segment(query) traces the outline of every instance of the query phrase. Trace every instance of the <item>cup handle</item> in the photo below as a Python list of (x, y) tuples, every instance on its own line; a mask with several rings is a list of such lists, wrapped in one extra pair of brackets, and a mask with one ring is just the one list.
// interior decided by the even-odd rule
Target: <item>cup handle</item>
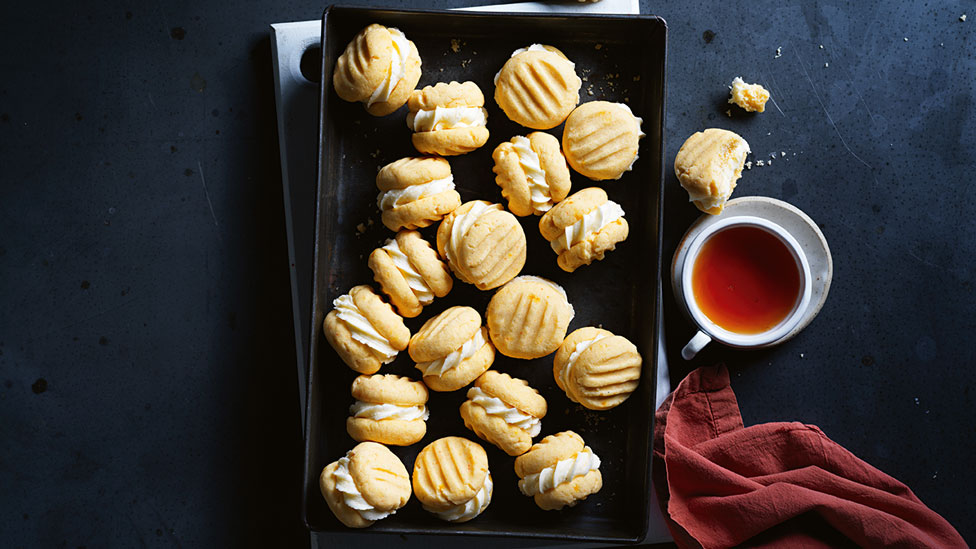
[(690, 360), (695, 357), (697, 353), (709, 343), (710, 343), (712, 338), (702, 331), (698, 331), (694, 337), (689, 341), (681, 351), (681, 355), (684, 360)]

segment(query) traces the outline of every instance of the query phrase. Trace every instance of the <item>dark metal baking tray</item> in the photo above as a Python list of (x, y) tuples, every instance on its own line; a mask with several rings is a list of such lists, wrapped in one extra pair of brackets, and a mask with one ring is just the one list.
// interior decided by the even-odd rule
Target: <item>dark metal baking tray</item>
[[(650, 469), (657, 358), (658, 308), (661, 256), (666, 23), (653, 16), (578, 16), (394, 10), (331, 6), (323, 15), (323, 46), (317, 209), (303, 501), (304, 520), (311, 530), (346, 531), (332, 515), (319, 492), (318, 477), (323, 467), (356, 445), (344, 430), (348, 406), (353, 402), (348, 389), (356, 374), (343, 364), (322, 335), (321, 324), (334, 299), (355, 285), (374, 283), (365, 258), (393, 234), (380, 223), (376, 205), (375, 175), (379, 167), (400, 157), (416, 155), (405, 122), (406, 108), (384, 118), (373, 118), (359, 105), (340, 101), (331, 85), (332, 67), (346, 45), (360, 29), (373, 22), (400, 28), (418, 46), (424, 66), (420, 86), (453, 80), (474, 80), (485, 93), (491, 134), (488, 144), (473, 153), (449, 159), (462, 201), (477, 199), (503, 202), (492, 172), (491, 152), (499, 142), (531, 131), (508, 120), (493, 101), (493, 75), (516, 48), (534, 43), (555, 44), (573, 61), (584, 80), (580, 100), (626, 101), (644, 122), (638, 162), (620, 181), (597, 183), (573, 173), (573, 192), (596, 184), (624, 207), (630, 224), (630, 236), (603, 260), (569, 274), (558, 269), (555, 255), (538, 231), (538, 217), (520, 218), (527, 237), (528, 259), (522, 273), (547, 277), (564, 286), (577, 313), (569, 329), (598, 324), (635, 342), (644, 360), (641, 385), (628, 402), (608, 412), (591, 412), (569, 401), (552, 380), (552, 355), (528, 362), (497, 355), (494, 368), (528, 380), (550, 403), (540, 437), (568, 429), (578, 432), (602, 459), (603, 489), (577, 506), (557, 512), (541, 510), (518, 490), (513, 459), (464, 428), (458, 410), (467, 392), (431, 393), (427, 437), (407, 448), (392, 448), (411, 472), (415, 456), (424, 445), (442, 436), (459, 435), (478, 441), (486, 448), (495, 485), (491, 506), (477, 519), (461, 524), (443, 522), (424, 512), (415, 497), (394, 515), (371, 526), (372, 533), (514, 536), (632, 543), (644, 538), (652, 498)], [(457, 280), (451, 294), (427, 307), (420, 317), (406, 321), (413, 333), (428, 319), (451, 305), (465, 304), (484, 312), (492, 292), (482, 292)], [(419, 376), (405, 352), (380, 372)], [(433, 242), (437, 224), (421, 232)], [(560, 137), (561, 126), (549, 131)]]

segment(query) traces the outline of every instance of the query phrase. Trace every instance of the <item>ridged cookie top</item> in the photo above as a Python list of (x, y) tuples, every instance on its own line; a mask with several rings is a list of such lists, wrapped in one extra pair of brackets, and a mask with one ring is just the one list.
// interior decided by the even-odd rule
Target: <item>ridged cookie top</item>
[(390, 70), (391, 58), (394, 53), (392, 37), (388, 29), (380, 24), (371, 24), (360, 31), (348, 45), (337, 61), (333, 76), (333, 82), (338, 96), (347, 101), (362, 101), (368, 99), (373, 90), (379, 87)]
[(362, 442), (347, 453), (349, 473), (364, 500), (378, 510), (393, 510), (402, 507), (410, 497), (411, 491), (410, 478), (405, 467), (398, 457), (383, 445), (372, 442)]
[(555, 351), (563, 340), (568, 326), (574, 315), (574, 310), (561, 287), (550, 281), (537, 277), (525, 276), (517, 278), (503, 287), (492, 297), (487, 309), (487, 322), (492, 341), (500, 353), (517, 358), (537, 358)]
[(499, 205), (477, 200), (463, 204), (444, 218), (437, 231), (437, 245), (439, 253), (446, 258), (458, 278), (483, 290), (489, 290), (502, 285), (515, 277), (524, 265), (526, 256), (526, 241), (524, 232), (516, 217)]
[(509, 141), (499, 144), (493, 153), (494, 166), (493, 170), (496, 175), (496, 183), (502, 188), (502, 194), (508, 201), (510, 210), (517, 215), (524, 216), (533, 214), (540, 215), (567, 196), (571, 185), (569, 170), (565, 159), (560, 150), (559, 141), (550, 134), (542, 132), (532, 132), (527, 137), (515, 136)]
[(453, 81), (449, 83), (440, 82), (434, 85), (425, 87), (412, 93), (408, 102), (409, 111), (431, 110), (437, 107), (484, 107), (484, 94), (475, 82), (468, 81), (461, 83)]
[(565, 390), (569, 398), (589, 409), (604, 410), (612, 408), (624, 402), (638, 386), (642, 367), (642, 359), (635, 345), (625, 338), (597, 328), (588, 327), (574, 331), (562, 344), (554, 360), (554, 377), (559, 387)]
[(402, 317), (395, 313), (391, 305), (385, 302), (367, 285), (361, 285), (353, 288), (349, 291), (349, 295), (360, 312), (369, 322), (375, 330), (389, 341), (392, 347), (398, 350), (406, 348), (410, 338), (410, 333), (404, 324)]
[(351, 393), (356, 400), (370, 403), (391, 404), (402, 406), (415, 406), (424, 405), (428, 399), (428, 392), (425, 385), (421, 382), (412, 380), (408, 378), (392, 374), (377, 374), (372, 376), (360, 375), (352, 382)]
[(488, 370), (476, 380), (475, 385), (490, 396), (500, 399), (506, 404), (514, 407), (520, 411), (538, 418), (544, 417), (547, 412), (547, 404), (545, 398), (535, 389), (529, 386), (528, 382), (522, 379), (512, 377), (507, 374), (492, 370)]
[(748, 143), (736, 133), (724, 129), (710, 128), (702, 132), (697, 132), (688, 138), (679, 150), (675, 159), (675, 174), (683, 188), (689, 193), (689, 198), (700, 210), (713, 214), (720, 213), (736, 185), (736, 181), (740, 178), (746, 158), (750, 151)]
[(582, 82), (575, 72), (573, 64), (560, 52), (554, 48), (545, 47), (545, 51), (525, 51), (514, 56), (505, 63), (495, 80), (495, 100), (509, 118), (519, 124), (535, 129), (549, 129), (559, 125), (579, 101), (579, 92)]
[(414, 492), (423, 505), (434, 511), (444, 510), (466, 502), (476, 496), (484, 485), (488, 472), (488, 462), (486, 453), (480, 445), (467, 439), (459, 437), (445, 437), (432, 442), (419, 453), (414, 464), (413, 481)]
[(516, 458), (514, 466), (518, 477), (523, 478), (528, 475), (537, 473), (563, 459), (571, 457), (583, 450), (585, 446), (583, 439), (577, 434), (570, 430), (547, 436), (535, 444), (524, 454)]
[(410, 340), (408, 351), (411, 358), (418, 363), (429, 362), (442, 358), (458, 349), (476, 333), (482, 327), (482, 319), (477, 310), (466, 306), (454, 306), (427, 320), (418, 332)]
[(592, 101), (578, 107), (567, 117), (562, 138), (563, 151), (571, 167), (581, 174), (595, 180), (617, 179), (626, 171), (630, 169), (637, 156), (639, 140), (644, 135), (640, 129), (640, 119), (635, 116), (625, 104), (602, 101)]
[(378, 173), (376, 179), (376, 184), (379, 190), (383, 192), (394, 189), (402, 189), (410, 186), (423, 184), (432, 181), (446, 178), (452, 176), (449, 161), (439, 157), (407, 157), (398, 160), (384, 166)]
[(539, 223), (540, 232), (545, 239), (551, 241), (556, 239), (563, 235), (564, 229), (571, 226), (584, 217), (588, 213), (596, 209), (601, 205), (608, 202), (608, 197), (605, 191), (598, 187), (590, 187), (577, 192), (569, 196), (543, 215)]

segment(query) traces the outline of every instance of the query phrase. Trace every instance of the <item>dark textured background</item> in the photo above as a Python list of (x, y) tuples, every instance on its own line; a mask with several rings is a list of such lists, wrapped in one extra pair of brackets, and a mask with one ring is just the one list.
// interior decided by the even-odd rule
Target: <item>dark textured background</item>
[[(0, 9), (0, 450), (0, 544), (11, 547), (301, 545), (305, 540), (299, 517), (301, 446), (268, 28), (270, 22), (318, 18), (324, 5), (307, 2), (123, 2), (115, 0), (87, 5), (7, 2)], [(976, 7), (971, 3), (767, 2), (700, 5), (642, 2), (642, 11), (663, 16), (670, 23), (667, 143), (666, 257), (696, 213), (670, 174), (670, 161), (686, 136), (709, 125), (733, 129), (748, 139), (757, 159), (778, 153), (773, 165), (746, 172), (735, 195), (762, 194), (790, 201), (818, 220), (832, 247), (836, 273), (826, 307), (811, 327), (786, 346), (755, 353), (709, 347), (693, 365), (727, 361), (746, 423), (793, 419), (815, 424), (854, 453), (908, 484), (920, 498), (976, 543), (971, 487), (976, 485), (971, 335), (976, 329), (974, 203), (969, 193), (976, 143), (974, 30)], [(777, 103), (760, 116), (725, 117), (725, 85), (736, 75), (768, 85)], [(666, 295), (666, 315), (674, 381), (688, 371), (675, 352), (693, 332)], [(481, 3), (470, 1), (429, 3), (437, 8)], [(371, 546), (400, 539), (368, 537)]]

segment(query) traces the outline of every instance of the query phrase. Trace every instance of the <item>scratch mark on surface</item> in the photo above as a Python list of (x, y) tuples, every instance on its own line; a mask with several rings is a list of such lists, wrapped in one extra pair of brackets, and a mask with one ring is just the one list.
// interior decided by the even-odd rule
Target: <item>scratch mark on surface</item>
[(909, 248), (908, 253), (909, 255), (921, 263), (931, 267), (936, 268), (940, 270), (945, 271), (946, 267), (929, 261), (917, 255)]
[[(779, 87), (777, 82), (776, 82), (774, 74), (771, 71), (770, 75), (770, 79), (774, 86), (777, 90), (779, 92), (783, 92), (787, 99), (792, 102), (792, 97), (787, 94), (785, 90)], [(786, 105), (786, 103), (784, 100), (784, 105)]]
[(212, 203), (206, 183), (201, 163), (198, 159), (197, 163), (202, 185), (204, 190), (210, 213), (214, 223), (218, 240), (222, 242), (222, 237), (220, 232), (219, 225)]
[(861, 102), (864, 106), (872, 121), (873, 122), (877, 122), (875, 116), (874, 116), (855, 83), (853, 77), (850, 72), (845, 68), (844, 71), (848, 77), (848, 81), (854, 90)]
[(157, 107), (154, 101), (154, 99), (151, 93), (148, 93), (148, 98), (153, 108), (156, 109)]
[[(760, 78), (762, 83), (765, 87), (770, 88), (775, 92), (778, 93), (778, 90), (769, 86), (769, 83), (764, 74), (760, 71)], [(776, 94), (771, 92), (769, 96), (774, 105), (779, 113), (785, 118), (785, 115), (778, 105), (774, 97)]]
[(797, 60), (817, 99), (827, 119), (847, 151), (851, 155), (866, 167), (873, 170), (873, 167), (858, 156), (849, 146), (832, 119), (821, 98), (805, 66), (796, 49), (791, 42), (791, 47)]

